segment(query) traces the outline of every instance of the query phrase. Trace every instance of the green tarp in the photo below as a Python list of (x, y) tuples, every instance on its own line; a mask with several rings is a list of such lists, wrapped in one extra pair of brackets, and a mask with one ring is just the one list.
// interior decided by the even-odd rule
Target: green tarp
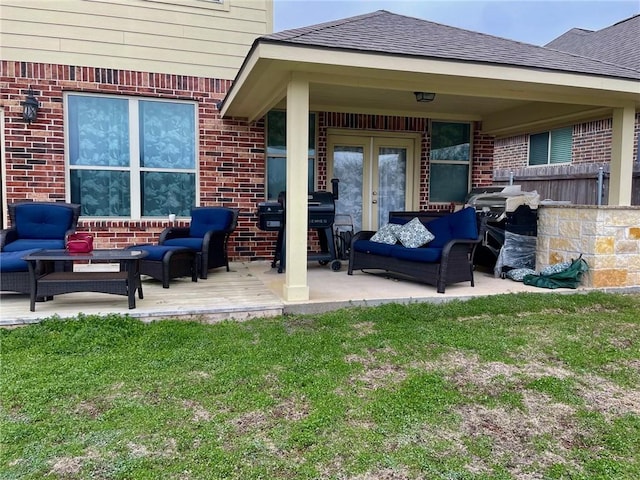
[(524, 284), (553, 289), (560, 288), (570, 288), (575, 289), (580, 285), (583, 273), (588, 271), (588, 266), (585, 260), (582, 259), (582, 254), (577, 259), (573, 260), (568, 268), (562, 271), (545, 275), (526, 275), (523, 279)]

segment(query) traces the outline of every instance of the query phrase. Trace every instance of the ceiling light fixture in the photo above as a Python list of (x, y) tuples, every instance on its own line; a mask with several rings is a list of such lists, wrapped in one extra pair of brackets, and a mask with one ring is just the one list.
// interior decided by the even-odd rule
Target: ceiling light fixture
[(432, 92), (421, 92), (418, 91), (414, 92), (416, 99), (417, 102), (422, 103), (432, 102), (435, 98), (436, 94)]

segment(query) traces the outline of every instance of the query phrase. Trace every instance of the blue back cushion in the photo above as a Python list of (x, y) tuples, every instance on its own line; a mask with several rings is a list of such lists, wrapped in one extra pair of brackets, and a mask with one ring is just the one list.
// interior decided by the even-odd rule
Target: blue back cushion
[(72, 209), (64, 206), (32, 204), (26, 203), (15, 206), (15, 227), (18, 234), (18, 238), (33, 239), (60, 239), (64, 240), (66, 232), (72, 227), (73, 213)]
[(209, 230), (222, 231), (228, 228), (233, 218), (233, 211), (225, 208), (200, 208), (192, 210), (192, 218), (190, 226), (190, 236), (202, 238)]
[(452, 238), (449, 223), (447, 219), (449, 215), (435, 219), (428, 223), (427, 228), (435, 237), (428, 245), (432, 248), (441, 248), (449, 242)]
[(428, 222), (426, 226), (431, 233), (435, 235), (435, 239), (428, 243), (429, 248), (443, 248), (451, 239), (477, 239), (478, 235), (476, 213), (475, 209), (470, 206), (459, 211), (440, 217)]
[(476, 210), (470, 206), (450, 215), (451, 219), (451, 230), (453, 238), (460, 239), (470, 239), (474, 240), (478, 238), (478, 234)]
[(400, 217), (390, 217), (389, 222), (389, 223), (394, 224), (403, 225), (409, 222), (412, 219)]

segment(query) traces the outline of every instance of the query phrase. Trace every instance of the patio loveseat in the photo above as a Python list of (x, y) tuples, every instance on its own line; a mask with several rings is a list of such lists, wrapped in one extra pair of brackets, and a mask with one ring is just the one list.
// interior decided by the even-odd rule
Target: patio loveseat
[[(395, 274), (437, 287), (437, 293), (444, 293), (446, 285), (465, 281), (469, 281), (474, 287), (473, 266), (473, 257), (476, 248), (481, 242), (474, 208), (465, 208), (459, 211), (435, 218), (427, 216), (410, 219), (390, 215), (389, 223), (376, 232), (370, 231), (361, 231), (354, 235), (351, 244), (348, 273), (352, 275), (354, 270), (380, 270)], [(422, 239), (412, 245), (416, 237), (411, 231), (418, 231)], [(421, 226), (426, 227), (427, 232), (420, 231)], [(423, 240), (428, 240), (425, 244), (419, 245)]]

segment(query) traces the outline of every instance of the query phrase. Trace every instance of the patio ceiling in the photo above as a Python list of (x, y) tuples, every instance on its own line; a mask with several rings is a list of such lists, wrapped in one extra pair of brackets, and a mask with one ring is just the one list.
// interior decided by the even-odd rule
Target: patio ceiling
[[(223, 115), (257, 120), (272, 108), (285, 108), (287, 83), (294, 77), (309, 81), (309, 110), (435, 118), (441, 120), (482, 121), (484, 133), (500, 136), (511, 135), (611, 115), (612, 109), (632, 104), (640, 108), (640, 90), (636, 80), (497, 64), (386, 54), (294, 45), (259, 39), (251, 50), (221, 108)], [(432, 103), (419, 103), (415, 101), (414, 91), (434, 92), (437, 96)]]

